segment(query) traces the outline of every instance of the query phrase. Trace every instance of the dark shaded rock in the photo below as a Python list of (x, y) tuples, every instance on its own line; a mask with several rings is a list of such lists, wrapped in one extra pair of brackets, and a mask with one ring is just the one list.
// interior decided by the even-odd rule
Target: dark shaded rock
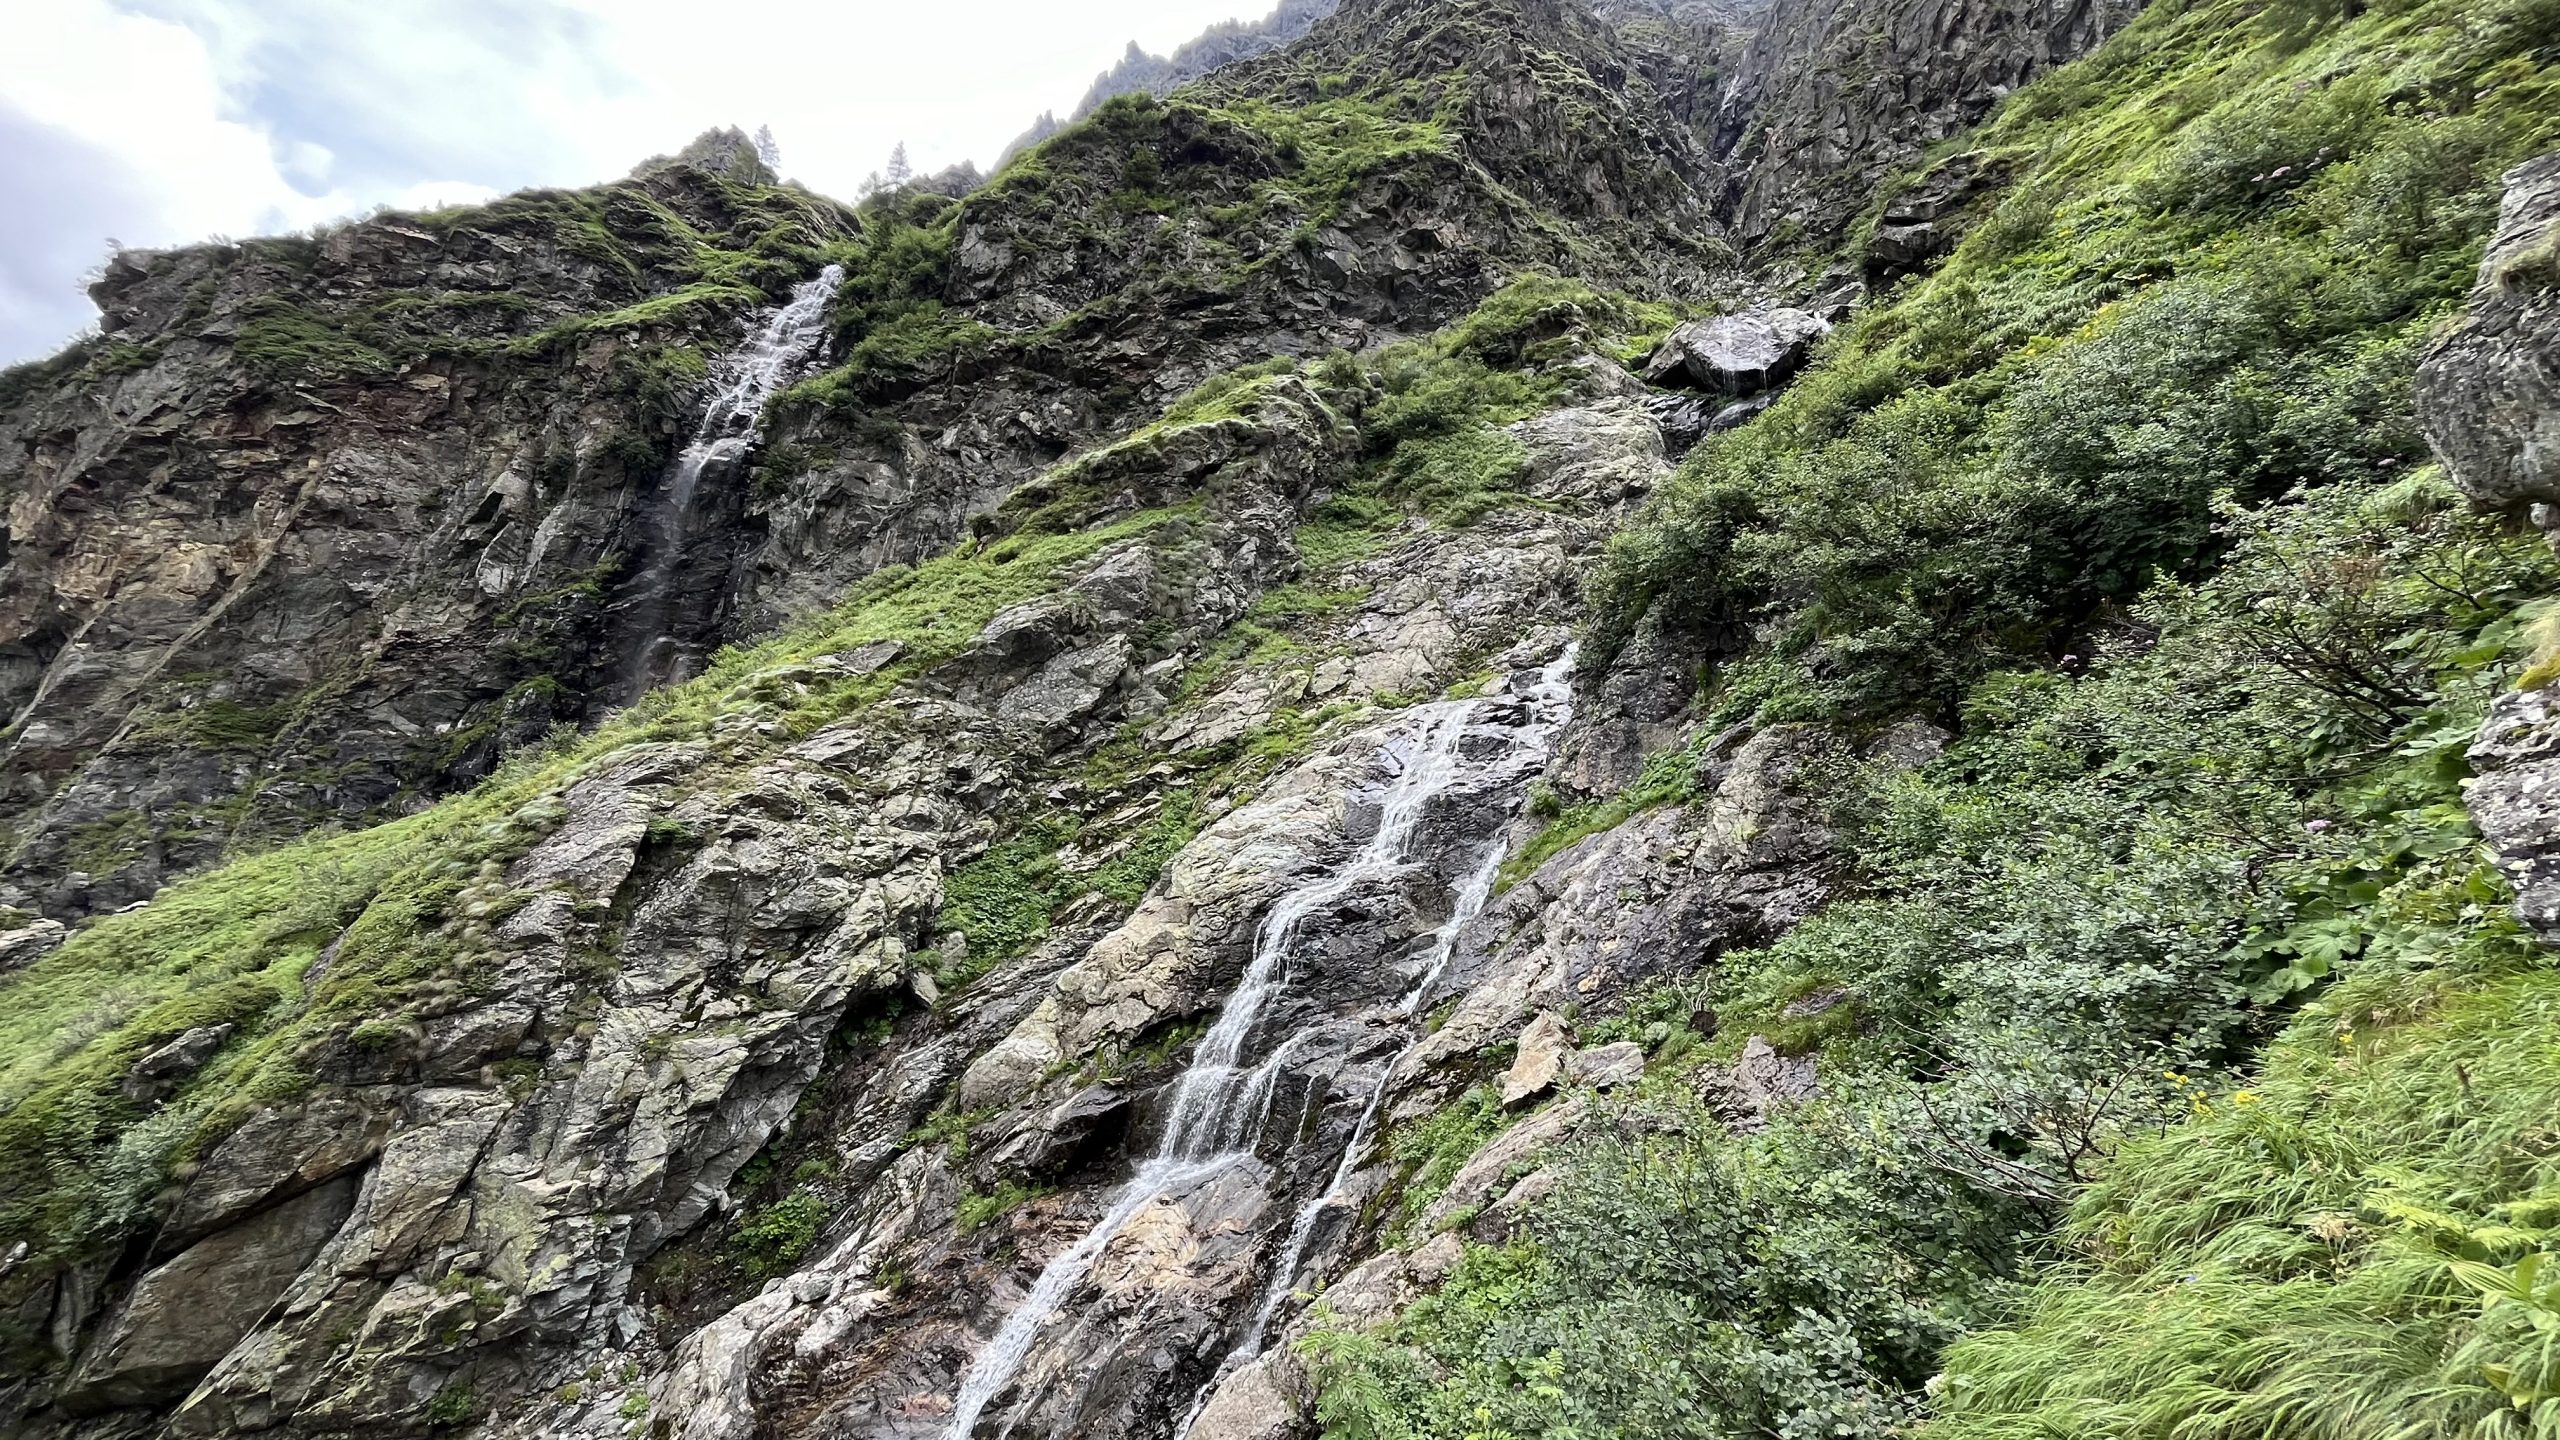
[(2525, 163), (2508, 173), (2498, 226), (2463, 321), (2435, 344), (2417, 372), (2417, 397), (2421, 427), (2458, 488), (2480, 509), (2530, 509), (2536, 524), (2560, 537), (2560, 152)]
[[(1868, 208), (1879, 186), (1928, 147), (1980, 121), (1999, 101), (2042, 73), (2084, 55), (2142, 10), (2142, 0), (1777, 0), (1763, 15), (1721, 94), (1712, 148), (1734, 178), (1723, 212), (1744, 246), (1824, 251)], [(1938, 218), (1912, 209), (1897, 224)]]
[(73, 1411), (168, 1403), (184, 1395), (251, 1329), (347, 1216), (355, 1201), (356, 1181), (348, 1176), (204, 1240), (142, 1277), (86, 1352), (60, 1403)]
[(2009, 172), (1981, 152), (1964, 152), (1942, 160), (1886, 204), (1865, 256), (1866, 279), (1876, 285), (1903, 275), (1917, 273), (1954, 248), (1965, 227), (1967, 202), (1998, 184)]
[(1110, 1085), (1092, 1085), (1078, 1091), (1045, 1117), (1035, 1143), (1024, 1152), (1023, 1165), (1034, 1173), (1057, 1174), (1075, 1170), (1095, 1153), (1114, 1144), (1126, 1130), (1134, 1111), (1129, 1095)]
[(1916, 272), (1951, 246), (1951, 240), (1931, 222), (1880, 225), (1867, 249), (1866, 264), (1869, 275), (1879, 280)]

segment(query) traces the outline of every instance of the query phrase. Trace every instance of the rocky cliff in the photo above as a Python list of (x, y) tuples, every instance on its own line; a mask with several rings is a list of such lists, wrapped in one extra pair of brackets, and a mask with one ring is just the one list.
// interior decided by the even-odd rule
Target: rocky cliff
[[(372, 823), (486, 774), (508, 753), (594, 714), (636, 639), (621, 622), (631, 581), (663, 546), (661, 482), (710, 361), (854, 227), (849, 213), (750, 170), (677, 162), (599, 192), (523, 195), (483, 209), (373, 219), (314, 236), (115, 258), (95, 288), (105, 334), (57, 361), (13, 373), (0, 432), (12, 505), (6, 575), (9, 873), (16, 903), (68, 916), (119, 907), (238, 845), (257, 847), (323, 824)], [(698, 592), (666, 624), (696, 644), (719, 635), (729, 603)], [(714, 494), (700, 532), (734, 549), (736, 496)], [(708, 556), (687, 562), (724, 581), (726, 561)]]
[(1350, 0), (1285, 44), (1095, 110), (965, 197), (893, 193), (852, 210), (778, 184), (724, 133), (608, 187), (115, 262), (100, 340), (9, 377), (13, 897), (0, 944), (0, 1424), (29, 1436), (1174, 1437), (2063, 1433), (2258, 1435), (2349, 1396), (2413, 1434), (2547, 1409), (2530, 1266), (2551, 1241), (2549, 604), (2560, 560), (2496, 509), (2542, 503), (2552, 81), (2538, 11), (2264, 15), (2239, 0), (2149, 12), (1480, 0)]

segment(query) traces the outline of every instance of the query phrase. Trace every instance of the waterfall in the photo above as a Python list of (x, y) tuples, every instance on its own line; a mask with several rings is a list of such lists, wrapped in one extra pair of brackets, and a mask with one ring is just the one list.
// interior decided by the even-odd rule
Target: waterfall
[[(1223, 1378), (1259, 1357), (1272, 1322), (1290, 1295), (1321, 1213), (1342, 1197), (1373, 1134), (1394, 1077), (1404, 1060), (1425, 1037), (1418, 1029), (1409, 1031), (1406, 1043), (1382, 1069), (1326, 1188), (1299, 1208), (1250, 1323), (1198, 1393), (1185, 1420), (1172, 1432), (1177, 1440), (1188, 1433)], [(1446, 968), (1462, 929), (1489, 904), (1506, 851), (1498, 838), (1490, 844), (1455, 895), (1450, 916), (1434, 934), (1417, 979), (1400, 1004), (1400, 1017), (1410, 1026)], [(1576, 651), (1570, 647), (1543, 671), (1529, 698), (1538, 715), (1531, 730), (1541, 760), (1546, 742), (1571, 714), (1570, 674)]]
[[(1428, 805), (1468, 771), (1459, 747), (1470, 725), (1493, 700), (1467, 700), (1420, 707), (1421, 726), (1383, 800), (1377, 831), (1346, 864), (1283, 895), (1259, 926), (1248, 968), (1175, 1085), (1168, 1123), (1156, 1149), (1113, 1197), (1097, 1225), (1045, 1267), (1026, 1296), (964, 1374), (946, 1440), (969, 1440), (984, 1406), (1010, 1384), (1058, 1306), (1129, 1219), (1159, 1196), (1182, 1192), (1251, 1156), (1269, 1103), (1296, 1036), (1249, 1064), (1247, 1047), (1272, 1001), (1287, 990), (1287, 959), (1302, 922), (1368, 883), (1386, 878), (1411, 862), (1411, 843)], [(1454, 898), (1452, 915), (1434, 935), (1402, 1008), (1409, 1021), (1446, 964), (1459, 931), (1488, 901), (1504, 847), (1497, 831)], [(1571, 648), (1544, 670), (1526, 698), (1530, 714), (1510, 730), (1506, 764), (1539, 764), (1570, 710)], [(1284, 1262), (1248, 1333), (1256, 1347), (1303, 1254), (1320, 1199), (1299, 1213), (1284, 1249)], [(1333, 1181), (1338, 1188), (1374, 1121), (1392, 1066), (1382, 1076)]]
[(711, 467), (735, 464), (752, 446), (763, 410), (775, 394), (799, 375), (822, 343), (826, 310), (844, 276), (841, 265), (829, 264), (815, 277), (795, 287), (788, 302), (770, 312), (743, 346), (714, 360), (708, 369), (712, 388), (688, 444), (673, 464), (660, 514), (657, 548), (636, 587), (639, 636), (624, 680), (627, 700), (654, 683), (653, 662), (667, 636), (660, 635), (669, 605), (668, 591), (684, 543), (687, 524), (702, 478)]

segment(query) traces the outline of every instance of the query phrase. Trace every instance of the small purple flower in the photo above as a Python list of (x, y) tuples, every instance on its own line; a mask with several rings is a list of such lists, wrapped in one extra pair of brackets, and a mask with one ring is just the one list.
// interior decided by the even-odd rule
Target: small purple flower
[(2306, 823), (2305, 827), (2306, 831), (2312, 834), (2320, 834), (2334, 828), (2334, 822), (2327, 819), (2316, 819)]

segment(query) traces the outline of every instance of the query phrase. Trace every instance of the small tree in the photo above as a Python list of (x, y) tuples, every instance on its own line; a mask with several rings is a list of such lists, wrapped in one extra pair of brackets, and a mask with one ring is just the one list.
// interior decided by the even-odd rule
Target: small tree
[(769, 124), (761, 125), (754, 137), (754, 148), (759, 159), (768, 168), (779, 172), (781, 161), (779, 148)]
[(912, 180), (914, 174), (907, 148), (902, 140), (894, 148), (885, 171), (885, 181), (889, 188), (902, 187)]

